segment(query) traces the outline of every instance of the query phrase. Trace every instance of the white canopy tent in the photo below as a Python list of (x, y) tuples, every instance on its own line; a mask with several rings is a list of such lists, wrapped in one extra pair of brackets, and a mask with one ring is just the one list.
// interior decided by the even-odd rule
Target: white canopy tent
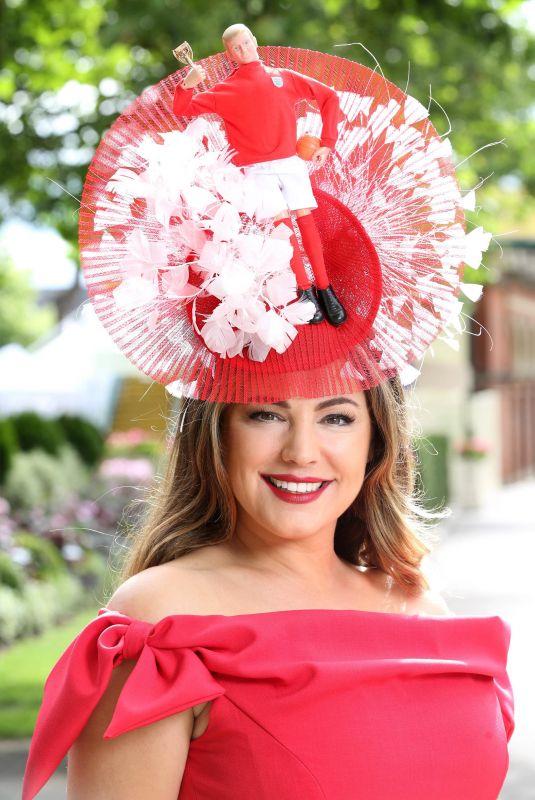
[(27, 350), (17, 344), (10, 344), (0, 349), (0, 417), (26, 410), (33, 410), (49, 417), (63, 413), (80, 414), (104, 429), (110, 424), (121, 379), (125, 377), (140, 374), (120, 352), (95, 316), (91, 306), (87, 303), (82, 308), (63, 320), (52, 335), (32, 349)]

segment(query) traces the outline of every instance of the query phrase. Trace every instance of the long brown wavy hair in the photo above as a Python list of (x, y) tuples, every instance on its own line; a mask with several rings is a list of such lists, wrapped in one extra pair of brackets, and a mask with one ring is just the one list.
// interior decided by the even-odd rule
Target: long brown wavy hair
[[(367, 466), (364, 482), (356, 499), (337, 521), (334, 538), (334, 549), (338, 556), (355, 565), (381, 568), (409, 595), (417, 595), (430, 587), (421, 569), (422, 558), (431, 551), (427, 543), (431, 538), (425, 523), (439, 515), (424, 511), (415, 495), (415, 454), (412, 448), (404, 390), (397, 377), (364, 392), (372, 423), (372, 456)], [(176, 430), (166, 469), (149, 504), (149, 511), (141, 528), (132, 530), (127, 538), (126, 554), (119, 577), (121, 582), (144, 569), (176, 559), (198, 548), (223, 542), (232, 537), (237, 517), (237, 508), (224, 463), (222, 443), (222, 424), (227, 404), (183, 399), (176, 415)]]

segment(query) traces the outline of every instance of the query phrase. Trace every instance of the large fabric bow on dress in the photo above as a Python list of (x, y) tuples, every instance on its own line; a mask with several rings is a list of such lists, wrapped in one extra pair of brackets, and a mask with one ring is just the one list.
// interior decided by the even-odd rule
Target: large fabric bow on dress
[(48, 779), (83, 729), (108, 686), (113, 669), (126, 660), (135, 660), (136, 666), (126, 681), (109, 725), (104, 733), (104, 738), (112, 738), (223, 694), (224, 690), (211, 675), (188, 642), (182, 643), (173, 619), (169, 617), (154, 625), (116, 613), (101, 611), (96, 619), (82, 631), (66, 650), (48, 677), (45, 688), (45, 701), (40, 712), (32, 740), (22, 798), (32, 798)]
[[(258, 759), (289, 767), (289, 784), (275, 796), (293, 799), (296, 762), (305, 798), (349, 797), (357, 776), (367, 776), (362, 791), (365, 798), (389, 797), (406, 800), (407, 764), (421, 766), (410, 774), (411, 797), (422, 800), (430, 797), (478, 799), (496, 797), (507, 767), (505, 744), (514, 729), (512, 688), (505, 668), (511, 629), (498, 617), (450, 617), (324, 609), (303, 609), (235, 615), (169, 615), (154, 624), (103, 608), (68, 647), (49, 674), (31, 745), (24, 780), (22, 800), (33, 800), (80, 734), (107, 689), (114, 670), (125, 660), (134, 662), (119, 695), (103, 738), (110, 739), (150, 724), (205, 701), (214, 700), (210, 714), (208, 749), (204, 749), (205, 735), (191, 741), (184, 798), (211, 798), (261, 797), (261, 791), (246, 792), (242, 781), (250, 768), (250, 786), (257, 787)], [(317, 719), (329, 733), (329, 746), (348, 768), (346, 791), (328, 794), (317, 788), (343, 774), (332, 770), (332, 756), (325, 757), (325, 737), (317, 732)], [(359, 708), (359, 714), (348, 714), (340, 731), (340, 709)], [(381, 761), (372, 760), (366, 747), (385, 756)], [(370, 791), (370, 780), (386, 788), (385, 792)], [(437, 781), (441, 791), (428, 792), (431, 781)], [(323, 769), (325, 773), (318, 781), (312, 776)], [(306, 761), (294, 758), (301, 752)]]

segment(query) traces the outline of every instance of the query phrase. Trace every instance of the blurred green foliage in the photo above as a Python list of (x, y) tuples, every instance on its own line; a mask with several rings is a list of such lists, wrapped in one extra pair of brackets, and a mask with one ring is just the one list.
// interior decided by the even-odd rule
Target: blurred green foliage
[[(2, 688), (0, 703), (0, 738), (30, 737), (34, 730), (37, 714), (42, 701), (43, 687), (48, 674), (60, 656), (74, 638), (87, 623), (97, 615), (98, 607), (92, 606), (80, 612), (68, 622), (48, 630), (41, 635), (18, 642), (0, 652), (0, 684)], [(20, 608), (21, 602), (12, 595), (13, 606)], [(0, 638), (2, 635), (2, 621), (0, 617)], [(1, 616), (5, 616), (3, 606)], [(2, 599), (10, 594), (6, 592)]]
[(14, 428), (20, 449), (25, 452), (38, 448), (53, 456), (57, 455), (61, 446), (65, 443), (66, 439), (63, 429), (56, 421), (48, 419), (33, 411), (26, 411), (13, 415), (9, 418)]
[(86, 465), (90, 467), (96, 467), (103, 457), (105, 449), (105, 440), (103, 435), (99, 429), (89, 421), (80, 416), (64, 414), (58, 417), (56, 421), (62, 429), (66, 439), (75, 450)]
[[(51, 306), (37, 306), (36, 302), (37, 292), (32, 286), (30, 277), (22, 271), (14, 267), (11, 262), (0, 255), (0, 348), (11, 342), (16, 342), (22, 345), (29, 345), (51, 328), (56, 320), (56, 314)], [(0, 126), (0, 139), (3, 134)], [(3, 154), (0, 159), (5, 158)]]
[(448, 466), (448, 460), (450, 445), (449, 436), (439, 433), (433, 433), (421, 438), (415, 442), (418, 466), (417, 475), (417, 488), (421, 494), (424, 505), (430, 509), (441, 509), (449, 502), (450, 494)]
[[(21, 592), (6, 586), (0, 585), (0, 645), (9, 645), (17, 638), (39, 634), (56, 623), (71, 615), (89, 603), (82, 583), (67, 572), (49, 573), (44, 579), (26, 579)], [(0, 701), (0, 717), (3, 709)]]
[(16, 534), (13, 538), (14, 544), (28, 551), (31, 558), (31, 565), (28, 569), (32, 577), (44, 580), (54, 578), (60, 575), (67, 574), (67, 567), (58, 549), (47, 539), (23, 531)]
[(14, 457), (19, 447), (14, 426), (10, 419), (0, 419), (0, 486), (4, 483), (12, 465)]
[(0, 551), (0, 586), (6, 586), (15, 591), (21, 593), (23, 590), (25, 579), (25, 575), (23, 570), (19, 564), (15, 563), (7, 553)]
[(56, 510), (66, 506), (73, 493), (80, 491), (88, 485), (90, 474), (78, 455), (70, 445), (64, 445), (55, 457), (37, 447), (28, 452), (17, 452), (13, 458), (13, 462), (2, 489), (2, 494), (14, 508), (29, 512), (33, 509), (40, 509), (45, 513), (52, 513)]
[[(359, 45), (339, 46), (360, 41), (378, 58), (387, 78), (404, 88), (427, 105), (431, 85), (432, 91), (431, 117), (440, 133), (448, 132), (448, 121), (440, 106), (445, 107), (453, 128), (453, 145), (458, 163), (490, 142), (506, 138), (506, 144), (483, 150), (464, 165), (460, 178), (467, 189), (493, 173), (494, 185), (499, 177), (509, 175), (532, 191), (535, 186), (533, 91), (535, 84), (535, 38), (513, 18), (522, 0), (311, 0), (143, 0), (6, 0), (2, 7), (0, 22), (3, 30), (0, 77), (0, 113), (7, 124), (0, 131), (0, 170), (4, 179), (4, 210), (53, 224), (70, 242), (76, 238), (76, 204), (57, 183), (79, 198), (86, 169), (99, 139), (115, 118), (141, 90), (178, 68), (170, 50), (184, 40), (190, 41), (197, 59), (221, 49), (220, 34), (227, 25), (240, 20), (251, 26), (259, 42), (303, 47), (333, 53), (374, 66), (373, 58)], [(514, 196), (519, 215), (524, 204)]]

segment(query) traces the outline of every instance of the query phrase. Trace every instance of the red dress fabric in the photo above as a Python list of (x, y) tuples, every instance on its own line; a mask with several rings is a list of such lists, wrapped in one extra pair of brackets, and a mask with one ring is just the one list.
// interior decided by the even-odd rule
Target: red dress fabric
[(328, 609), (278, 611), (234, 616), (172, 615), (154, 625), (105, 609), (80, 632), (54, 667), (48, 679), (26, 769), (22, 800), (31, 800), (45, 784), (79, 734), (107, 686), (113, 669), (126, 658), (138, 661), (123, 688), (105, 737), (114, 737), (207, 700), (213, 700), (207, 731), (191, 742), (178, 800), (346, 800), (408, 800), (497, 800), (508, 766), (507, 742), (513, 730), (513, 697), (506, 669), (510, 630), (500, 617), (446, 617)]

